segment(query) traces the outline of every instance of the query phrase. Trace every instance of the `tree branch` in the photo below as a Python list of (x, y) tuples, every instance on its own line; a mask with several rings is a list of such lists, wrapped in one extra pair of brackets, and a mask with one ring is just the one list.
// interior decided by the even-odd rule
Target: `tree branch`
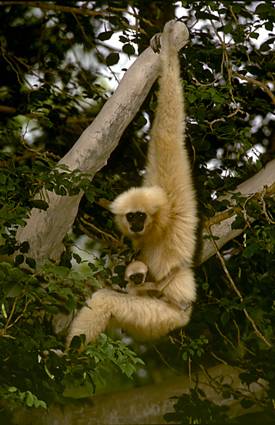
[(13, 5), (20, 6), (38, 8), (44, 10), (51, 10), (57, 12), (71, 13), (72, 14), (83, 15), (96, 17), (97, 16), (110, 16), (110, 9), (104, 11), (100, 10), (96, 11), (83, 7), (75, 7), (62, 5), (58, 5), (51, 2), (33, 1), (25, 0), (27, 1), (17, 0), (10, 0), (8, 1), (0, 1), (0, 6), (9, 6)]
[[(237, 215), (234, 208), (230, 208), (222, 213), (218, 213), (207, 222), (206, 221), (205, 229), (203, 234), (204, 238), (203, 249), (201, 259), (201, 264), (207, 260), (217, 253), (212, 241), (212, 236), (214, 237), (218, 250), (229, 241), (240, 235), (244, 230), (244, 228), (240, 229), (232, 229), (231, 226), (235, 220)], [(267, 164), (262, 170), (238, 186), (237, 187), (234, 192), (246, 196), (254, 195), (263, 191), (267, 191), (267, 193), (274, 194), (275, 192), (275, 159)]]

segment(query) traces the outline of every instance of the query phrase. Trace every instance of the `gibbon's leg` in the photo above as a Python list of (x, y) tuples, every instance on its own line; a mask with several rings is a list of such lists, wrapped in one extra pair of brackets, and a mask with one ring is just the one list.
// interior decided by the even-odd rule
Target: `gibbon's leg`
[(86, 302), (87, 306), (82, 308), (72, 323), (71, 327), (67, 340), (67, 345), (69, 345), (73, 337), (84, 333), (86, 336), (86, 343), (93, 341), (97, 338), (100, 333), (104, 331), (111, 322), (125, 330), (138, 339), (143, 340), (155, 339), (165, 335), (173, 329), (186, 325), (189, 320), (191, 312), (191, 307), (185, 310), (182, 310), (162, 300), (144, 296), (143, 297), (120, 293), (107, 289), (101, 289), (96, 292), (91, 299)]
[(111, 307), (108, 303), (108, 298), (104, 299), (103, 293), (108, 290), (102, 289), (95, 292), (92, 298), (86, 300), (86, 305), (83, 307), (81, 309), (73, 320), (70, 326), (69, 332), (66, 341), (66, 345), (69, 346), (73, 337), (78, 335), (85, 334), (86, 338), (86, 343), (90, 342), (95, 340), (100, 333), (104, 332), (108, 325), (111, 318)]
[(181, 307), (183, 309), (191, 303), (195, 302), (196, 298), (196, 287), (194, 275), (192, 268), (183, 267), (172, 273), (171, 277), (164, 279), (159, 286), (160, 290), (165, 297), (170, 301)]

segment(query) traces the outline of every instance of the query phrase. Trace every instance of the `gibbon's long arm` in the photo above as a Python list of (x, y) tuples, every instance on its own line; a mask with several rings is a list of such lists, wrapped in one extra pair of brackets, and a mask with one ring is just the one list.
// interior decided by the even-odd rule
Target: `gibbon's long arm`
[(162, 70), (159, 80), (159, 90), (157, 107), (151, 133), (151, 139), (149, 144), (148, 157), (144, 186), (159, 186), (163, 188), (168, 197), (169, 209), (167, 213), (168, 219), (166, 226), (169, 231), (169, 246), (179, 247), (175, 260), (191, 265), (195, 247), (195, 238), (197, 221), (195, 193), (194, 191), (189, 160), (185, 145), (185, 111), (182, 82), (180, 78), (180, 68), (178, 54), (172, 41), (173, 26), (169, 21), (161, 39), (161, 50), (160, 50)]
[(165, 25), (161, 40), (161, 73), (156, 116), (154, 121), (148, 155), (147, 174), (142, 187), (130, 189), (117, 197), (113, 202), (111, 208), (116, 217), (116, 221), (123, 233), (131, 238), (136, 248), (140, 251), (139, 258), (148, 268), (153, 280), (161, 290), (161, 282), (166, 279), (161, 298), (155, 298), (146, 293), (142, 295), (126, 294), (107, 289), (98, 290), (80, 311), (72, 322), (67, 341), (68, 346), (74, 335), (86, 334), (86, 342), (93, 341), (112, 321), (139, 339), (152, 339), (165, 335), (170, 331), (188, 323), (196, 296), (195, 282), (192, 267), (192, 258), (194, 250), (197, 218), (195, 199), (187, 153), (184, 145), (185, 115), (178, 57), (173, 41), (173, 31), (180, 26), (185, 34), (187, 30), (183, 23), (171, 21)]

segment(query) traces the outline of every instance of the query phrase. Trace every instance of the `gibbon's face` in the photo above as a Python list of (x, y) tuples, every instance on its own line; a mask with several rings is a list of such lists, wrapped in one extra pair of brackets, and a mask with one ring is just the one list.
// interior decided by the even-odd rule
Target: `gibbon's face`
[(132, 239), (138, 239), (144, 236), (150, 229), (153, 222), (153, 217), (149, 214), (139, 210), (137, 211), (129, 211), (124, 214), (118, 215), (116, 217), (116, 221), (123, 234), (128, 237)]
[(110, 209), (115, 216), (116, 223), (124, 235), (132, 239), (139, 239), (152, 230), (152, 227), (158, 219), (158, 213), (168, 205), (168, 200), (165, 193), (162, 188), (153, 186), (151, 187), (131, 188), (118, 196), (110, 205)]
[(138, 234), (142, 233), (145, 229), (147, 215), (145, 212), (139, 211), (135, 211), (137, 212), (129, 212), (126, 214), (126, 218), (129, 228), (130, 232)]
[(147, 275), (141, 272), (137, 272), (139, 273), (133, 273), (133, 274), (129, 276), (129, 281), (130, 281), (136, 285), (139, 285), (145, 282), (146, 276)]
[(139, 285), (145, 282), (148, 271), (148, 268), (146, 264), (140, 261), (136, 260), (132, 262), (126, 267), (125, 274), (125, 280), (128, 282), (134, 283), (135, 285)]

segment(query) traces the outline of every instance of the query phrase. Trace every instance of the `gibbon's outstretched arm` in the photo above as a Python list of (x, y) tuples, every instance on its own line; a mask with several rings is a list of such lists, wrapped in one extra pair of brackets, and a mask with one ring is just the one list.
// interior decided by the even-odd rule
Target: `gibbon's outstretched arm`
[(150, 278), (158, 287), (164, 280), (163, 296), (159, 298), (151, 297), (146, 292), (142, 295), (123, 294), (109, 289), (98, 290), (80, 311), (72, 323), (66, 344), (69, 344), (74, 335), (86, 334), (86, 342), (93, 341), (112, 321), (139, 339), (150, 339), (159, 337), (178, 327), (186, 325), (189, 321), (192, 309), (191, 305), (196, 297), (195, 282), (192, 267), (192, 259), (194, 251), (197, 220), (195, 198), (189, 162), (184, 142), (185, 122), (184, 102), (180, 77), (179, 61), (173, 42), (173, 32), (176, 24), (186, 34), (187, 29), (182, 22), (169, 21), (165, 26), (161, 39), (161, 73), (159, 83), (158, 103), (149, 146), (146, 175), (142, 188), (132, 188), (118, 196), (111, 205), (111, 210), (115, 215), (116, 222), (123, 234), (131, 239), (135, 248), (139, 251), (139, 259), (149, 268)]
[(168, 198), (169, 208), (167, 212), (168, 219), (166, 226), (169, 231), (169, 237), (168, 246), (177, 247), (174, 258), (176, 266), (184, 261), (188, 265), (192, 264), (195, 246), (195, 231), (197, 223), (197, 216), (195, 195), (191, 172), (190, 163), (185, 145), (185, 111), (182, 82), (180, 78), (180, 68), (178, 54), (174, 45), (170, 43), (173, 27), (169, 22), (166, 31), (161, 39), (161, 52), (162, 70), (159, 81), (158, 103), (151, 133), (151, 138), (149, 146), (146, 173), (143, 186), (159, 186), (163, 188)]

